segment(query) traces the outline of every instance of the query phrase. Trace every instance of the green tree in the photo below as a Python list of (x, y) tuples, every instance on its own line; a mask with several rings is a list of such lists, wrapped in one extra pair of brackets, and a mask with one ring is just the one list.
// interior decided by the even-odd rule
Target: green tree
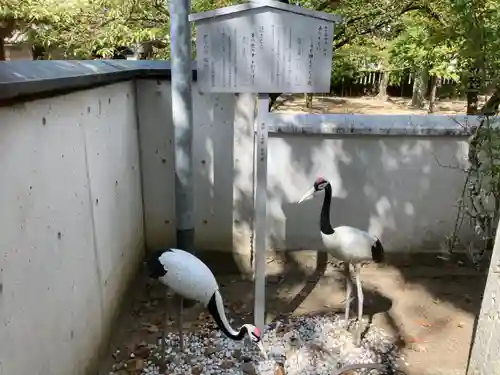
[(459, 42), (460, 56), (459, 67), (463, 75), (463, 81), (467, 84), (465, 88), (467, 92), (468, 105), (467, 112), (472, 115), (478, 111), (478, 96), (490, 87), (496, 87), (499, 79), (500, 57), (500, 3), (495, 0), (460, 0), (453, 3), (452, 8), (456, 21), (454, 30), (456, 38)]
[[(498, 129), (498, 111), (500, 103), (500, 40), (500, 4), (492, 0), (459, 0), (452, 7), (457, 20), (455, 31), (457, 40), (459, 40), (459, 66), (463, 73), (463, 79), (467, 84), (467, 113), (478, 114), (481, 119), (479, 126), (473, 130), (469, 141), (468, 166), (465, 172), (466, 176), (454, 230), (450, 242), (451, 250), (456, 246), (458, 229), (465, 223), (471, 225), (476, 234), (476, 238), (465, 246), (471, 259), (477, 267), (488, 265), (500, 215), (500, 170), (498, 161), (500, 156), (500, 133)], [(481, 93), (487, 94), (494, 91), (482, 108), (478, 110), (478, 98)]]
[(414, 73), (414, 86), (411, 106), (419, 108), (423, 108), (425, 96), (427, 89), (428, 77), (431, 77), (431, 96), (429, 112), (434, 112), (434, 99), (439, 77), (458, 80), (458, 75), (450, 62), (458, 59), (458, 46), (454, 39), (449, 37), (448, 29), (442, 18), (437, 16), (430, 18), (418, 13), (406, 15), (402, 18), (402, 25), (403, 30), (397, 37), (392, 40), (390, 49), (391, 63), (402, 69), (408, 69)]
[(169, 13), (164, 1), (148, 0), (91, 0), (74, 10), (70, 22), (59, 22), (41, 30), (37, 34), (37, 39), (46, 46), (55, 45), (64, 49), (67, 55), (79, 58), (88, 58), (96, 53), (106, 58), (112, 57), (118, 47), (136, 45), (144, 41), (164, 40), (168, 42)]
[[(332, 84), (337, 85), (341, 85), (345, 82), (353, 82), (362, 77), (363, 72), (370, 66), (379, 66), (390, 71), (388, 59), (386, 42), (383, 38), (367, 36), (362, 36), (355, 39), (350, 43), (345, 44), (338, 50), (334, 51), (334, 57), (332, 61)], [(385, 97), (385, 88), (379, 89), (379, 93), (383, 91), (381, 95)], [(387, 85), (384, 78), (378, 83)]]
[[(160, 0), (76, 0), (68, 3), (51, 0), (36, 1), (32, 0), (0, 0), (0, 33), (5, 30), (0, 36), (7, 36), (15, 30), (26, 34), (29, 41), (49, 48), (56, 46), (64, 51), (67, 57), (85, 59), (97, 54), (109, 59), (115, 54), (118, 48), (137, 45), (142, 42), (155, 41), (154, 45), (163, 47), (155, 54), (160, 58), (168, 58), (168, 54), (170, 17), (167, 2)], [(199, 12), (230, 5), (231, 1), (225, 0), (210, 1), (206, 0), (193, 0), (192, 5), (192, 12)]]
[(47, 0), (42, 0), (38, 1), (32, 0), (0, 0), (0, 60), (5, 60), (4, 41), (16, 31), (26, 35), (28, 39), (32, 39), (36, 35), (38, 31), (59, 23), (63, 24), (70, 22), (76, 6), (69, 3)]
[[(427, 17), (434, 17), (434, 10), (429, 5), (429, 1), (419, 0), (393, 1), (379, 0), (372, 1), (366, 0), (356, 0), (345, 2), (338, 0), (299, 0), (299, 5), (305, 7), (338, 14), (343, 17), (343, 22), (335, 28), (333, 46), (335, 59), (345, 57), (344, 61), (334, 61), (334, 68), (341, 67), (350, 75), (356, 67), (348, 56), (350, 54), (343, 49), (354, 51), (360, 48), (365, 50), (367, 46), (361, 47), (359, 43), (367, 43), (378, 47), (370, 48), (370, 54), (379, 54), (381, 59), (380, 64), (388, 61), (387, 49), (381, 47), (390, 40), (385, 34), (392, 34), (395, 25), (399, 24), (402, 16), (411, 13), (421, 13)], [(333, 70), (334, 80), (339, 78), (339, 72)], [(275, 95), (274, 99), (279, 96)]]

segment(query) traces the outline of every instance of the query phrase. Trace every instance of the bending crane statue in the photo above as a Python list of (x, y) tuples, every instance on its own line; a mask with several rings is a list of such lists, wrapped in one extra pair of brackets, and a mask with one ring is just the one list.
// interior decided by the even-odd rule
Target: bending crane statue
[[(255, 326), (251, 324), (244, 324), (237, 330), (231, 327), (225, 315), (223, 302), (216, 279), (208, 267), (199, 259), (188, 252), (179, 249), (171, 248), (166, 250), (158, 250), (151, 253), (146, 262), (146, 266), (150, 277), (158, 280), (162, 283), (170, 288), (176, 293), (186, 299), (195, 301), (200, 303), (207, 308), (217, 324), (220, 330), (229, 338), (233, 340), (241, 340), (247, 336), (251, 342), (256, 344), (266, 359), (267, 355), (262, 344), (260, 330)], [(182, 326), (180, 329), (180, 336), (182, 336)]]

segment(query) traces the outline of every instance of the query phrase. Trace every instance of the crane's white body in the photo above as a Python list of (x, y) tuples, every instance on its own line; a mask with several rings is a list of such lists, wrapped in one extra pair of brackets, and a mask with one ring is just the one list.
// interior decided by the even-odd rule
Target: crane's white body
[(322, 240), (325, 247), (325, 250), (337, 259), (353, 263), (358, 263), (364, 261), (371, 260), (372, 258), (371, 248), (377, 239), (377, 238), (364, 231), (354, 227), (346, 226), (341, 226), (334, 228), (334, 234), (326, 235), (320, 231)]
[(171, 288), (176, 293), (188, 299), (200, 302), (206, 307), (215, 291), (219, 289), (218, 285), (214, 276), (209, 268), (197, 257), (186, 251), (178, 249), (169, 249), (172, 251), (166, 251), (159, 257), (159, 261), (164, 265), (167, 272), (165, 275), (159, 278), (160, 281)]
[[(349, 226), (341, 226), (334, 228), (331, 227), (330, 220), (331, 186), (329, 182), (320, 177), (315, 181), (314, 186), (297, 202), (300, 203), (311, 198), (319, 192), (325, 192), (320, 218), (320, 234), (326, 251), (336, 258), (345, 262), (344, 266), (347, 280), (346, 293), (345, 322), (348, 324), (351, 295), (353, 287), (351, 276), (351, 265), (354, 265), (355, 272), (355, 278), (358, 301), (358, 321), (361, 325), (363, 310), (363, 294), (360, 273), (360, 262), (373, 260), (379, 262), (383, 260), (383, 248), (378, 238), (365, 231)], [(361, 327), (360, 326), (356, 338), (356, 345), (360, 344)]]
[[(146, 263), (150, 277), (156, 278), (162, 283), (170, 288), (177, 294), (183, 297), (203, 304), (209, 311), (214, 318), (218, 326), (228, 337), (239, 341), (245, 337), (250, 337), (251, 341), (257, 344), (257, 345), (267, 360), (267, 355), (261, 341), (261, 336), (258, 328), (250, 324), (245, 324), (237, 331), (231, 327), (225, 315), (224, 306), (217, 282), (211, 271), (200, 259), (188, 252), (180, 249), (171, 248), (164, 250), (158, 250), (154, 252)], [(180, 329), (180, 335), (182, 335), (182, 326)]]

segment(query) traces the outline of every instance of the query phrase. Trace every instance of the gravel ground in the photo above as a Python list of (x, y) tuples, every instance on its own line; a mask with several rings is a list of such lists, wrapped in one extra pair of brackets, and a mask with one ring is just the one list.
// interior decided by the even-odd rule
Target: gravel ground
[[(370, 328), (365, 335), (361, 350), (353, 347), (351, 333), (346, 331), (337, 316), (343, 317), (345, 291), (342, 274), (330, 267), (319, 280), (293, 271), (278, 278), (268, 277), (267, 322), (276, 319), (282, 323), (268, 328), (262, 337), (271, 357), (265, 370), (266, 363), (255, 348), (244, 342), (234, 342), (215, 335), (213, 321), (204, 309), (192, 307), (184, 310), (184, 328), (186, 343), (197, 340), (200, 345), (206, 339), (201, 355), (179, 355), (173, 350), (165, 357), (170, 363), (165, 369), (165, 362), (159, 352), (161, 333), (165, 326), (169, 336), (168, 347), (175, 348), (176, 328), (173, 312), (165, 323), (165, 287), (138, 278), (127, 298), (127, 303), (115, 325), (110, 350), (103, 356), (99, 375), (130, 375), (155, 374), (155, 366), (167, 375), (257, 374), (292, 375), (299, 373), (306, 375), (312, 353), (320, 352), (318, 363), (327, 363), (329, 367), (328, 375), (333, 375), (336, 361), (342, 365), (363, 362), (383, 362), (391, 366), (400, 365), (406, 375), (463, 375), (467, 359), (474, 318), (480, 306), (481, 292), (484, 287), (484, 277), (462, 266), (452, 266), (447, 263), (429, 266), (412, 264), (407, 267), (363, 268), (365, 303), (365, 325), (371, 317)], [(228, 277), (219, 277), (227, 314), (234, 327), (252, 322), (252, 282)], [(282, 372), (275, 369), (275, 361), (283, 357), (283, 345), (288, 362)], [(200, 357), (221, 365), (212, 371), (198, 361)], [(174, 368), (185, 362), (189, 364), (182, 372), (175, 372)], [(314, 340), (310, 340), (311, 327), (324, 327), (316, 331)], [(293, 332), (298, 333), (297, 344), (291, 345)], [(353, 303), (353, 322), (357, 304)], [(335, 333), (336, 341), (327, 336)], [(357, 375), (354, 371), (342, 375)], [(376, 375), (378, 371), (372, 371), (368, 375)], [(293, 366), (299, 359), (301, 364)]]
[[(360, 348), (353, 345), (353, 336), (345, 327), (344, 320), (334, 314), (294, 317), (286, 321), (278, 320), (265, 327), (263, 342), (269, 357), (265, 360), (255, 345), (246, 340), (239, 342), (228, 339), (210, 323), (206, 323), (195, 332), (185, 332), (185, 351), (179, 354), (179, 338), (177, 333), (169, 332), (163, 349), (160, 343), (146, 347), (149, 351), (145, 359), (137, 360), (135, 352), (130, 354), (130, 359), (115, 367), (116, 373), (133, 365), (145, 375), (159, 375), (165, 373), (171, 375), (191, 374), (198, 375), (275, 375), (279, 363), (282, 372), (287, 375), (331, 375), (338, 369), (346, 365), (364, 363), (381, 363), (393, 369), (401, 358), (391, 337), (375, 327), (371, 328), (363, 339)], [(351, 374), (385, 374), (387, 371), (369, 370), (351, 371)]]

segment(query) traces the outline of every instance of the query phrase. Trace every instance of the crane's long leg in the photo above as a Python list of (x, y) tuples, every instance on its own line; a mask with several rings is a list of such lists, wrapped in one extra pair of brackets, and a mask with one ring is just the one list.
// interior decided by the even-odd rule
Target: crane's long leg
[(359, 347), (361, 337), (362, 327), (363, 306), (364, 300), (362, 288), (361, 277), (360, 273), (361, 269), (361, 265), (356, 263), (355, 268), (355, 278), (357, 291), (358, 307), (358, 330), (356, 340), (356, 345), (358, 345)]
[(167, 331), (169, 316), (169, 297), (168, 288), (165, 288), (164, 312), (164, 320), (162, 336), (161, 343), (161, 356), (163, 364), (166, 364), (166, 343)]
[(177, 317), (178, 328), (179, 334), (180, 351), (183, 352), (184, 350), (183, 328), (183, 300), (182, 296), (178, 296)]
[(345, 322), (346, 328), (348, 327), (349, 323), (350, 305), (351, 301), (352, 287), (352, 282), (350, 270), (350, 263), (348, 262), (344, 262), (344, 268), (346, 280), (346, 290), (345, 311)]

